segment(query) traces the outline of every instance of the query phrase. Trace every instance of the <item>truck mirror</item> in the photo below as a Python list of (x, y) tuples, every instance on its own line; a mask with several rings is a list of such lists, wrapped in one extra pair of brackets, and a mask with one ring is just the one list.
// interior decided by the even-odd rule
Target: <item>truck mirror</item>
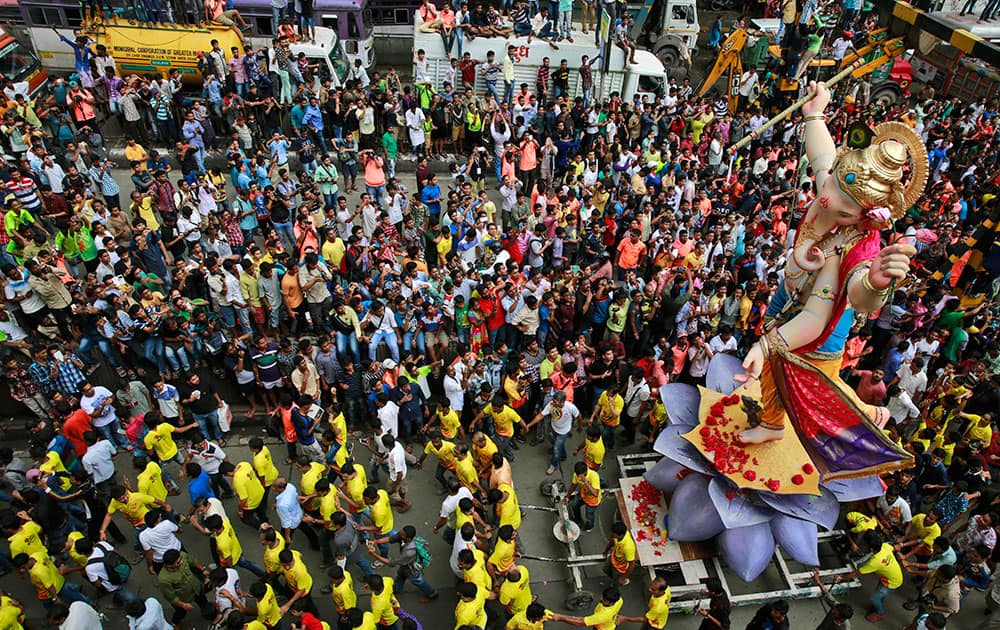
[(694, 14), (690, 11), (687, 15), (687, 23), (690, 24), (694, 24), (695, 22)]

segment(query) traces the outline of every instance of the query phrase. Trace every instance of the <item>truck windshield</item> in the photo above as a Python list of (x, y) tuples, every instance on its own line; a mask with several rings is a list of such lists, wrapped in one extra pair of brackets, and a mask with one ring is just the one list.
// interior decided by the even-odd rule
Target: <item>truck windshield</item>
[(12, 41), (0, 47), (0, 74), (16, 83), (26, 79), (38, 70), (40, 66), (39, 62), (29, 50), (16, 41)]
[(328, 56), (332, 67), (342, 86), (346, 80), (347, 75), (349, 71), (349, 65), (342, 53), (338, 40), (331, 48)]

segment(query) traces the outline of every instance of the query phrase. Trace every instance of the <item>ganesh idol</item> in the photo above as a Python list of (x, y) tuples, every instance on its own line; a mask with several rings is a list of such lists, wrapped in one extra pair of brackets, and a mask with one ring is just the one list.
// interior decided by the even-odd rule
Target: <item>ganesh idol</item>
[(766, 334), (751, 348), (743, 363), (745, 373), (734, 378), (740, 383), (760, 378), (762, 412), (759, 423), (740, 434), (741, 443), (754, 444), (783, 439), (789, 420), (825, 479), (864, 477), (912, 465), (911, 457), (881, 430), (890, 416), (885, 408), (865, 404), (839, 377), (842, 353), (856, 313), (869, 313), (885, 305), (895, 285), (906, 277), (914, 247), (903, 243), (883, 244), (879, 233), (918, 199), (927, 181), (927, 152), (917, 135), (903, 123), (885, 122), (862, 136), (857, 148), (837, 148), (825, 124), (824, 111), (831, 97), (826, 85), (821, 83), (808, 86), (813, 98), (803, 106), (805, 151), (815, 174), (817, 194), (800, 223), (788, 255), (784, 282), (774, 294), (767, 311)]

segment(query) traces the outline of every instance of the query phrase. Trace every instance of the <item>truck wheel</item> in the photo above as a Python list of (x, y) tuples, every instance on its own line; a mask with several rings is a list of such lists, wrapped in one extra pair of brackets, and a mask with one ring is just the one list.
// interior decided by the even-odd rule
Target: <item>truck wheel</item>
[(897, 87), (893, 85), (887, 85), (874, 88), (871, 95), (871, 103), (875, 104), (879, 104), (883, 106), (889, 106), (897, 102), (900, 98), (900, 93)]
[(542, 481), (539, 488), (540, 492), (543, 496), (550, 497), (554, 496), (558, 490), (558, 492), (564, 492), (564, 487), (562, 481), (559, 479), (554, 479), (550, 478)]
[(667, 76), (680, 79), (688, 75), (688, 71), (687, 64), (683, 63), (681, 53), (676, 47), (668, 45), (658, 50), (657, 55), (661, 60), (664, 66)]
[(593, 594), (587, 591), (578, 591), (569, 595), (565, 603), (565, 607), (569, 610), (573, 611), (589, 609), (593, 606), (595, 599)]

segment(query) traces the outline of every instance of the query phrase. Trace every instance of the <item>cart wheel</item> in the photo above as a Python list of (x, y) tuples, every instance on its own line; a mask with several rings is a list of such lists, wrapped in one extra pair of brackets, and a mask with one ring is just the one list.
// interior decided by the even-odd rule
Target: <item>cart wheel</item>
[(590, 609), (594, 604), (595, 598), (593, 594), (588, 591), (580, 590), (569, 595), (565, 603), (565, 607), (569, 610), (577, 611), (576, 610)]
[(563, 487), (562, 480), (550, 478), (542, 481), (539, 487), (540, 492), (543, 496), (550, 497), (554, 496), (557, 489), (562, 491)]

